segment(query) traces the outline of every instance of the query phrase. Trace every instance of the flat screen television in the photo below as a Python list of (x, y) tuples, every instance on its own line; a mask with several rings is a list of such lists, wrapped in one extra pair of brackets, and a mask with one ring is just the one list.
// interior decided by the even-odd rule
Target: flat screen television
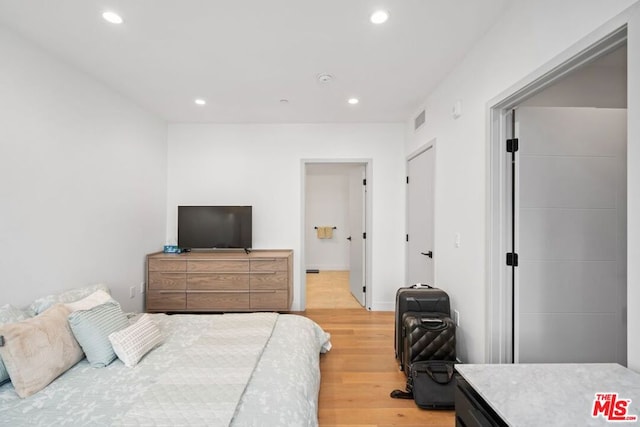
[(233, 248), (250, 249), (252, 245), (252, 206), (178, 206), (178, 244), (179, 248), (198, 249), (226, 249)]

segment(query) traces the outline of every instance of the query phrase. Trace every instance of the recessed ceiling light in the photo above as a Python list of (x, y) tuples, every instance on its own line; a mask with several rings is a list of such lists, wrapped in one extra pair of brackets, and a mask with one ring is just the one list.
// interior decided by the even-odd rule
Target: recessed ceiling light
[(357, 98), (349, 98), (347, 102), (352, 105), (355, 105), (359, 103), (359, 99)]
[(387, 21), (389, 17), (389, 15), (388, 11), (383, 10), (379, 10), (375, 12), (370, 16), (370, 21), (375, 24), (381, 24)]
[(289, 102), (289, 100), (285, 98), (279, 100), (280, 104), (288, 104)]
[(195, 99), (194, 103), (201, 106), (206, 105), (206, 100), (202, 99)]
[(123, 23), (123, 18), (115, 12), (107, 11), (102, 14), (102, 17), (107, 21), (114, 24), (119, 24)]

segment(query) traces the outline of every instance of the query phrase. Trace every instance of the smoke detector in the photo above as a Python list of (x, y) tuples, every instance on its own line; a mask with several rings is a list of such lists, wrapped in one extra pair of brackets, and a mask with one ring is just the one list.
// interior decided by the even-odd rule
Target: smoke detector
[(318, 82), (323, 83), (327, 83), (331, 81), (334, 77), (331, 75), (327, 73), (322, 73), (317, 76), (317, 78)]

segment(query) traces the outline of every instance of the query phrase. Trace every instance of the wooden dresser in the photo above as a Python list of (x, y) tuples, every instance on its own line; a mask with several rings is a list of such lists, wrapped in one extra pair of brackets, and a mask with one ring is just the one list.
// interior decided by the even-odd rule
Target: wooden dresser
[(181, 312), (288, 311), (291, 306), (293, 294), (292, 290), (293, 250), (254, 250), (247, 254), (243, 251), (223, 252), (194, 252), (179, 254), (152, 253), (147, 256), (146, 304), (146, 312)]

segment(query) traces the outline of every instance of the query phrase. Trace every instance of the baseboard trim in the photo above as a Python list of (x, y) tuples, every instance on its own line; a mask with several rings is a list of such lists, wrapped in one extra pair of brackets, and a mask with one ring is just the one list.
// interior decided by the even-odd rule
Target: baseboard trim
[(395, 311), (395, 302), (374, 302), (371, 307), (371, 311)]
[(310, 265), (305, 268), (308, 270), (330, 271), (349, 271), (349, 267), (348, 266), (326, 265)]

